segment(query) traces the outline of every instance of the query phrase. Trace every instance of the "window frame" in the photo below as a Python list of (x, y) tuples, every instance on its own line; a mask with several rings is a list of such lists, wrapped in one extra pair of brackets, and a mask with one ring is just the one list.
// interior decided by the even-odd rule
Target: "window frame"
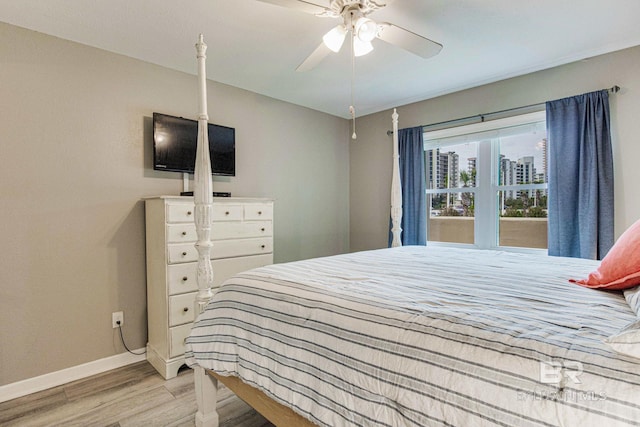
[[(535, 124), (546, 121), (546, 110), (522, 114), (477, 123), (469, 124), (431, 131), (425, 130), (423, 135), (425, 155), (428, 150), (469, 142), (478, 142), (477, 159), (477, 170), (481, 172), (476, 175), (476, 186), (464, 188), (459, 187), (450, 189), (427, 189), (426, 193), (428, 200), (430, 195), (437, 194), (470, 192), (474, 194), (474, 244), (430, 241), (426, 243), (435, 246), (441, 246), (499, 250), (525, 253), (548, 254), (548, 249), (503, 246), (499, 246), (499, 208), (496, 198), (500, 191), (539, 189), (546, 189), (548, 184), (538, 184), (500, 185), (498, 180), (499, 170), (499, 130)], [(426, 212), (429, 220), (431, 213), (430, 204)], [(453, 142), (437, 143), (444, 139), (451, 139)], [(487, 133), (484, 137), (479, 138), (472, 136)], [(452, 139), (458, 137), (459, 142)], [(427, 237), (429, 231), (427, 227)]]

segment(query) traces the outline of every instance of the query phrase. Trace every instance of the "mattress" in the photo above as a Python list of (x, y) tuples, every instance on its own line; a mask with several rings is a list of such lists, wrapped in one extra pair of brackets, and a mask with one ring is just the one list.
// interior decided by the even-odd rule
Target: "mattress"
[(638, 319), (620, 292), (595, 291), (569, 283), (568, 279), (585, 277), (599, 265), (596, 261), (496, 251), (435, 247), (413, 246), (362, 252), (266, 266), (236, 275), (222, 286), (195, 323), (187, 344), (187, 364), (201, 366), (224, 376), (233, 375), (321, 426), (624, 426), (640, 424), (640, 360), (614, 352), (603, 340)]

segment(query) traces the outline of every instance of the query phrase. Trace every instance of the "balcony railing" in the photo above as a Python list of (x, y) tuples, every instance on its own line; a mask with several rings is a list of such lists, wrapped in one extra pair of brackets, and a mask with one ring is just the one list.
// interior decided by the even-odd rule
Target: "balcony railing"
[[(547, 249), (547, 218), (533, 218), (501, 217), (499, 221), (499, 246), (504, 246)], [(429, 217), (428, 240), (431, 241), (474, 244), (474, 217), (438, 216), (439, 217)]]

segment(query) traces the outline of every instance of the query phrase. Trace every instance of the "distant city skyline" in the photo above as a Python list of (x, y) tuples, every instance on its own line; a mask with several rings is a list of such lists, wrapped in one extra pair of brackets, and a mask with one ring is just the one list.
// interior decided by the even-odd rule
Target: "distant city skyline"
[[(543, 155), (542, 142), (546, 137), (546, 132), (537, 132), (505, 137), (501, 138), (500, 150), (500, 154), (511, 160), (517, 161), (523, 157), (534, 156), (534, 167), (538, 173), (543, 173)], [(443, 153), (454, 151), (459, 157), (459, 167), (458, 174), (462, 170), (467, 171), (468, 158), (478, 157), (477, 150), (477, 143), (472, 142), (470, 143), (464, 143), (440, 147), (440, 152)]]

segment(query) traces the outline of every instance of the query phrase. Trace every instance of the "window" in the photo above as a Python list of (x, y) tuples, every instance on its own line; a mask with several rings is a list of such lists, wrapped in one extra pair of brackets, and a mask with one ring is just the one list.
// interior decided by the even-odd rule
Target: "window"
[(547, 249), (547, 146), (545, 116), (544, 112), (541, 112), (424, 133), (428, 204), (427, 238), (430, 243), (463, 244), (483, 248), (509, 247)]

